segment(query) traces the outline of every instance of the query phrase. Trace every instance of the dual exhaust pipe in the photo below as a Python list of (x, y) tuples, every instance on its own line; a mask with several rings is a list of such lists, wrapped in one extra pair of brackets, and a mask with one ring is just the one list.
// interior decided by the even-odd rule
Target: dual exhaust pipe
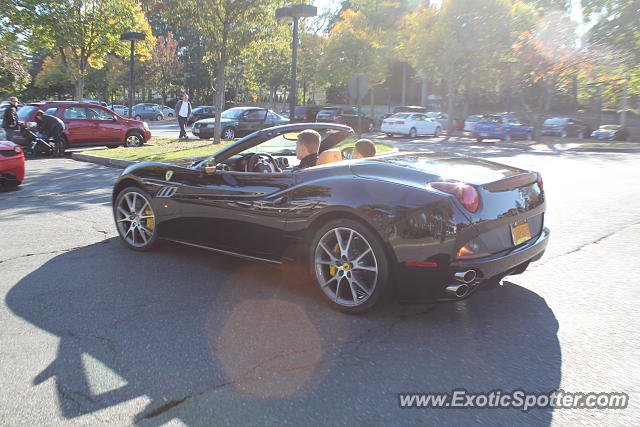
[(451, 298), (459, 299), (463, 298), (469, 294), (473, 287), (472, 283), (476, 280), (477, 275), (475, 270), (469, 270), (465, 271), (457, 272), (453, 275), (458, 282), (457, 284), (450, 285), (445, 288), (445, 294)]

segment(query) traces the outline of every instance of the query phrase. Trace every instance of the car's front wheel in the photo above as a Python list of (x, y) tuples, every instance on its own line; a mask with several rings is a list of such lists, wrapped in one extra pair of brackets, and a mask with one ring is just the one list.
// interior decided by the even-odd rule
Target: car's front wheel
[(380, 240), (373, 232), (363, 225), (353, 220), (344, 219), (328, 222), (316, 232), (311, 248), (311, 264), (315, 280), (331, 305), (344, 312), (355, 313), (363, 312), (373, 307), (384, 293), (386, 289), (390, 269), (388, 257)]
[(164, 118), (160, 115), (157, 115), (156, 117), (156, 121), (160, 121)]
[(434, 136), (437, 137), (439, 137), (441, 133), (441, 128), (439, 127), (437, 127), (434, 132)]
[(135, 133), (131, 133), (126, 136), (124, 146), (125, 144), (125, 147), (133, 148), (142, 146), (144, 144), (144, 140), (142, 136), (139, 134)]
[(114, 217), (118, 232), (123, 241), (132, 249), (140, 251), (150, 250), (157, 243), (156, 218), (155, 213), (150, 201), (151, 197), (147, 192), (137, 187), (127, 187), (117, 195), (113, 208)]
[(235, 129), (231, 127), (226, 127), (228, 128), (224, 128), (222, 132), (222, 139), (225, 140), (233, 140), (235, 137)]
[(411, 138), (415, 138), (417, 136), (417, 132), (415, 128), (411, 128), (409, 133), (409, 137)]
[(142, 117), (139, 115), (135, 115), (134, 119), (140, 121), (142, 120)]

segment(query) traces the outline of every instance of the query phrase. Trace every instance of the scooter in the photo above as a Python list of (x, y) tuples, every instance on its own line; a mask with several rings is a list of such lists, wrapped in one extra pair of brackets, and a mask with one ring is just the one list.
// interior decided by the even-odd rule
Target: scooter
[(32, 129), (22, 126), (21, 125), (21, 129), (28, 137), (29, 141), (30, 141), (28, 145), (24, 147), (25, 154), (38, 155), (50, 155), (54, 154), (55, 150), (55, 144), (54, 140), (50, 138), (46, 138), (41, 134), (36, 132)]

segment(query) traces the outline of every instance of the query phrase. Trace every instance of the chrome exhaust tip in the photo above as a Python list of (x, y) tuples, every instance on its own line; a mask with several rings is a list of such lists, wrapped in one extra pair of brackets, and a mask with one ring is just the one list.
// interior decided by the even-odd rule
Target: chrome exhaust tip
[(450, 285), (445, 288), (445, 293), (448, 297), (453, 298), (459, 298), (457, 299), (463, 298), (468, 295), (470, 291), (470, 287), (466, 284), (456, 284), (454, 285)]
[(472, 282), (476, 279), (476, 274), (475, 270), (467, 270), (469, 271), (458, 272), (454, 274), (455, 279), (460, 282), (467, 284), (471, 283)]

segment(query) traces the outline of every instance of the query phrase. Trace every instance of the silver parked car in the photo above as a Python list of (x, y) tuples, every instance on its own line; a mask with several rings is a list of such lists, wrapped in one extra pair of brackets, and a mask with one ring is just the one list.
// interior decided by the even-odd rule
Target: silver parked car
[(108, 108), (117, 114), (124, 117), (128, 117), (129, 112), (129, 108), (125, 105), (117, 104), (113, 104), (106, 107)]
[(158, 104), (150, 103), (140, 103), (133, 106), (133, 116), (135, 120), (163, 120), (164, 114)]

